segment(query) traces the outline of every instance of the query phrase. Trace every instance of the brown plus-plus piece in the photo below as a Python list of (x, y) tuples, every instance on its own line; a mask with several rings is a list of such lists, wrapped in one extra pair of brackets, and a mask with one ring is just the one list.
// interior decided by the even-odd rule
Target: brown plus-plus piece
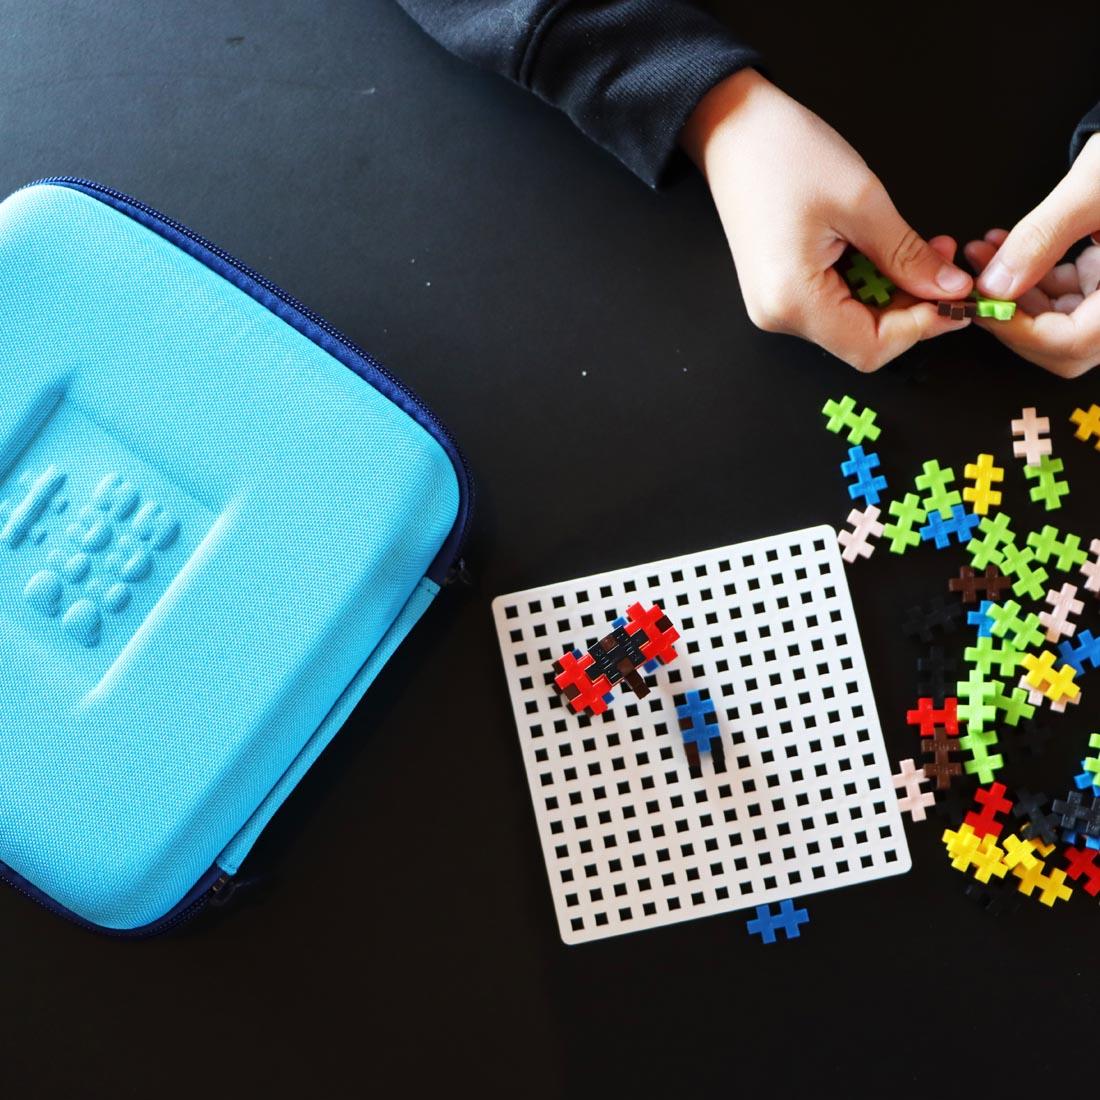
[(964, 604), (976, 604), (979, 600), (979, 594), (982, 598), (999, 602), (1002, 598), (1002, 594), (1012, 586), (1011, 578), (1004, 577), (996, 566), (990, 565), (980, 574), (971, 566), (964, 566), (960, 568), (958, 577), (949, 579), (948, 585), (949, 591), (960, 593)]
[(937, 312), (939, 316), (949, 318), (953, 320), (961, 320), (967, 318), (973, 318), (977, 316), (977, 303), (971, 299), (961, 301), (937, 301)]
[(962, 777), (962, 765), (957, 761), (951, 761), (950, 756), (961, 752), (958, 739), (949, 737), (944, 728), (937, 728), (931, 737), (922, 738), (922, 756), (932, 756), (933, 762), (921, 764), (926, 776), (935, 780), (937, 790), (944, 790), (950, 787), (952, 778)]

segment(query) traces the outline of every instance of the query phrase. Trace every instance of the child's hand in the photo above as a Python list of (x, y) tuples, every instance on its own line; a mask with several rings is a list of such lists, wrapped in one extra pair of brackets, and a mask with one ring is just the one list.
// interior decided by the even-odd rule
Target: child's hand
[[(828, 125), (754, 71), (748, 69), (723, 81), (705, 96), (685, 126), (681, 142), (706, 176), (729, 241), (749, 316), (764, 331), (793, 333), (810, 339), (861, 371), (874, 371), (921, 340), (963, 327), (969, 322), (938, 317), (935, 305), (913, 299), (961, 299), (971, 290), (972, 279), (951, 263), (956, 245), (949, 237), (926, 242), (901, 218), (882, 185), (855, 151)], [(845, 280), (833, 266), (851, 243), (907, 294), (896, 293), (890, 309), (877, 312), (854, 299)]]
[[(990, 297), (1018, 299), (1018, 310), (1011, 323), (979, 319), (977, 323), (1025, 358), (1061, 376), (1073, 378), (1100, 364), (1100, 159), (1100, 134), (1090, 137), (1068, 173), (1047, 198), (1010, 231), (991, 229), (982, 241), (969, 242), (964, 252), (979, 273), (978, 287)], [(1097, 244), (1086, 249), (1074, 263), (1058, 263), (1074, 243), (1091, 233)]]

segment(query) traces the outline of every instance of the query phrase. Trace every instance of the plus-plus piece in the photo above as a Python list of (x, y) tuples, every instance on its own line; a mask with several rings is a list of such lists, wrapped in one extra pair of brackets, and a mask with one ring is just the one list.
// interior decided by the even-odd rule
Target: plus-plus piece
[(765, 944), (776, 943), (777, 931), (782, 931), (788, 940), (800, 937), (800, 925), (808, 923), (809, 917), (806, 910), (796, 908), (792, 900), (786, 899), (779, 903), (778, 911), (773, 913), (769, 905), (756, 906), (756, 916), (748, 921), (746, 927), (750, 934), (759, 934)]
[(916, 708), (906, 711), (906, 724), (918, 726), (921, 737), (932, 737), (938, 728), (942, 728), (947, 734), (955, 737), (958, 733), (957, 699), (953, 697), (946, 698), (943, 708), (936, 708), (931, 697), (920, 697)]
[(915, 478), (915, 486), (926, 494), (921, 502), (927, 514), (937, 511), (940, 518), (946, 520), (951, 518), (955, 506), (962, 503), (961, 494), (956, 490), (946, 488), (956, 479), (952, 468), (941, 468), (935, 459), (925, 461), (922, 468), (923, 472)]
[(846, 519), (852, 530), (841, 530), (838, 534), (838, 542), (842, 549), (842, 559), (850, 564), (856, 561), (858, 557), (869, 558), (876, 548), (870, 539), (880, 537), (883, 533), (884, 527), (879, 521), (880, 509), (873, 505), (869, 505), (865, 510), (852, 509)]
[(1027, 547), (1021, 548), (1011, 544), (1004, 547), (1002, 553), (1001, 569), (1006, 575), (1014, 578), (1013, 593), (1018, 596), (1026, 595), (1033, 599), (1041, 599), (1045, 591), (1045, 584), (1049, 577), (1047, 570), (1042, 565), (1035, 565), (1035, 556), (1033, 551)]
[(966, 775), (976, 776), (980, 782), (991, 783), (995, 773), (1004, 767), (1003, 755), (989, 751), (996, 746), (998, 740), (996, 732), (992, 730), (972, 730), (959, 739), (960, 748), (969, 754), (970, 759), (964, 761), (963, 768)]
[(966, 722), (968, 734), (980, 733), (984, 731), (986, 723), (992, 723), (997, 715), (991, 700), (998, 692), (998, 685), (986, 679), (979, 669), (972, 669), (967, 680), (958, 682), (956, 690), (957, 697), (966, 701), (957, 705), (957, 715), (960, 721)]
[(1014, 457), (1024, 458), (1027, 466), (1037, 466), (1042, 456), (1049, 456), (1052, 452), (1052, 443), (1047, 435), (1050, 429), (1050, 422), (1048, 417), (1038, 417), (1034, 406), (1022, 410), (1021, 417), (1010, 422), (1014, 439), (1013, 449)]
[(1063, 637), (1070, 637), (1076, 632), (1076, 624), (1068, 620), (1070, 615), (1080, 615), (1084, 608), (1083, 602), (1076, 598), (1078, 589), (1067, 582), (1058, 590), (1052, 590), (1047, 593), (1046, 601), (1052, 611), (1039, 613), (1039, 621), (1046, 631), (1046, 639), (1050, 642), (1056, 642)]
[(1030, 491), (1030, 499), (1034, 502), (1041, 502), (1047, 512), (1061, 507), (1061, 498), (1070, 492), (1068, 482), (1058, 479), (1057, 475), (1062, 473), (1064, 469), (1063, 460), (1046, 455), (1041, 457), (1038, 465), (1025, 467), (1025, 477), (1031, 480), (1038, 479), (1038, 483)]
[(908, 492), (901, 500), (892, 500), (888, 508), (889, 515), (895, 518), (896, 522), (891, 522), (884, 525), (884, 536), (890, 540), (889, 548), (892, 553), (903, 554), (908, 547), (920, 545), (921, 537), (913, 528), (926, 520), (926, 514), (920, 503), (919, 496)]
[(1022, 755), (1032, 758), (1036, 758), (1042, 755), (1051, 738), (1051, 731), (1049, 727), (1040, 721), (1025, 716), (1025, 720), (1021, 724), (1012, 741), (1012, 747)]
[(1067, 534), (1064, 540), (1059, 540), (1059, 530), (1052, 526), (1046, 525), (1038, 532), (1031, 532), (1027, 537), (1027, 545), (1034, 553), (1036, 560), (1045, 565), (1052, 560), (1055, 568), (1065, 573), (1076, 567), (1084, 565), (1089, 555), (1082, 549), (1080, 537), (1072, 534)]
[(950, 518), (946, 520), (942, 519), (938, 511), (929, 511), (927, 524), (919, 530), (922, 541), (934, 541), (937, 549), (946, 549), (951, 543), (951, 536), (954, 535), (957, 543), (962, 545), (970, 541), (980, 521), (979, 517), (966, 511), (963, 505), (958, 504), (953, 507)]
[(701, 770), (700, 752), (711, 752), (716, 772), (725, 771), (725, 761), (715, 707), (709, 698), (699, 691), (693, 690), (685, 693), (685, 702), (676, 708), (677, 716), (686, 754), (692, 774), (698, 777)]
[(910, 814), (913, 821), (926, 821), (926, 809), (935, 804), (935, 794), (931, 791), (921, 791), (922, 784), (928, 782), (924, 769), (916, 767), (912, 759), (906, 759), (899, 762), (900, 772), (892, 776), (893, 786), (900, 791), (904, 789), (904, 795), (899, 794), (898, 803), (901, 810)]
[(1095, 638), (1088, 629), (1083, 629), (1076, 635), (1076, 642), (1064, 641), (1059, 645), (1059, 655), (1064, 663), (1072, 667), (1080, 674), (1085, 671), (1086, 667), (1094, 669), (1100, 666), (1100, 638)]
[(1003, 576), (996, 565), (988, 565), (980, 575), (972, 566), (960, 566), (958, 577), (949, 579), (948, 584), (949, 591), (959, 593), (964, 604), (974, 604), (979, 602), (979, 594), (984, 599), (1000, 601), (1004, 592), (1012, 586), (1012, 580)]
[(931, 757), (930, 761), (922, 764), (925, 775), (934, 781), (938, 790), (945, 790), (950, 787), (952, 779), (961, 777), (963, 773), (962, 764), (951, 757), (960, 755), (961, 751), (959, 740), (950, 737), (943, 729), (936, 729), (930, 737), (921, 741), (921, 757)]
[(1059, 818), (1059, 823), (1063, 830), (1093, 838), (1100, 837), (1100, 802), (1092, 798), (1086, 799), (1083, 792), (1075, 790), (1067, 793), (1064, 799), (1055, 799), (1052, 804), (1053, 813)]
[(1012, 872), (1019, 880), (1018, 890), (1025, 896), (1030, 897), (1036, 888), (1040, 891), (1038, 900), (1045, 906), (1051, 907), (1059, 900), (1067, 901), (1072, 895), (1072, 889), (1065, 885), (1066, 873), (1060, 868), (1052, 868), (1047, 876), (1043, 872), (1044, 864), (1038, 864), (1027, 869), (1021, 865), (1014, 868)]
[(1013, 803), (1005, 797), (1006, 789), (1002, 783), (992, 783), (988, 789), (979, 787), (975, 792), (974, 800), (981, 810), (969, 812), (963, 821), (969, 825), (979, 837), (987, 835), (999, 837), (1004, 827), (1004, 823), (998, 819), (997, 814), (1009, 814), (1013, 808)]
[(1057, 842), (1059, 822), (1058, 818), (1048, 810), (1049, 799), (1044, 793), (1032, 793), (1022, 788), (1017, 791), (1012, 812), (1014, 817), (1025, 822), (1020, 834), (1030, 839), (1037, 839), (1051, 846)]
[(957, 676), (957, 664), (955, 660), (946, 658), (942, 647), (932, 645), (925, 656), (917, 660), (917, 691), (920, 696), (929, 696), (935, 705), (945, 704), (949, 691), (953, 691)]
[(998, 646), (991, 637), (978, 637), (972, 646), (967, 647), (964, 651), (964, 660), (969, 664), (983, 677), (993, 676), (996, 668), (996, 675), (1005, 678), (1013, 676), (1021, 660), (1021, 653), (1008, 643)]
[(967, 612), (967, 624), (977, 628), (977, 637), (992, 637), (992, 621), (987, 612), (993, 601), (989, 600), (982, 600), (978, 610)]
[(1023, 720), (1029, 720), (1033, 718), (1036, 708), (1028, 701), (1028, 692), (1021, 687), (1010, 688), (1009, 694), (1001, 688), (991, 700), (1003, 723), (1011, 727), (1015, 727)]
[(880, 493), (887, 489), (887, 482), (884, 476), (872, 473), (881, 465), (878, 453), (866, 453), (861, 445), (850, 447), (847, 460), (841, 463), (841, 472), (844, 477), (854, 479), (848, 487), (849, 495), (853, 500), (862, 499), (869, 505), (877, 505), (880, 500)]
[(946, 317), (952, 320), (972, 319), (978, 315), (978, 307), (976, 301), (968, 300), (950, 301), (942, 300), (937, 302), (937, 314), (942, 317)]
[(879, 438), (881, 430), (875, 423), (876, 413), (868, 407), (856, 414), (856, 401), (848, 395), (841, 397), (839, 402), (832, 399), (827, 400), (822, 410), (822, 414), (827, 417), (826, 429), (835, 433), (847, 432), (847, 441), (851, 444), (861, 444), (865, 439), (874, 442)]
[(1019, 909), (1019, 892), (1006, 884), (1005, 880), (997, 879), (985, 884), (972, 880), (967, 882), (964, 892), (965, 896), (981, 908), (984, 912), (993, 917), (998, 917), (1010, 915)]
[(1005, 474), (1004, 469), (995, 465), (992, 455), (984, 453), (978, 456), (976, 462), (968, 464), (964, 467), (964, 477), (974, 483), (964, 488), (962, 493), (963, 501), (972, 505), (973, 512), (981, 517), (987, 515), (991, 507), (999, 505), (1002, 499), (1002, 491), (992, 488), (993, 484), (1003, 482)]
[(908, 611), (902, 625), (904, 634), (908, 637), (930, 643), (937, 634), (947, 635), (955, 632), (959, 627), (962, 617), (962, 606), (941, 596), (935, 598), (927, 608), (914, 607)]
[(1015, 600), (1008, 600), (1002, 605), (991, 603), (985, 613), (992, 622), (991, 632), (994, 637), (1007, 638), (1016, 649), (1023, 651), (1043, 644), (1044, 636), (1037, 616), (1031, 613), (1020, 616), (1020, 606)]
[(881, 306), (889, 304), (894, 285), (889, 278), (881, 274), (869, 258), (859, 252), (853, 252), (850, 259), (850, 264), (845, 273), (848, 283), (852, 286), (861, 302)]
[(650, 691), (638, 670), (651, 661), (666, 664), (677, 656), (673, 643), (679, 638), (678, 633), (659, 604), (646, 609), (640, 602), (627, 609), (626, 622), (593, 644), (584, 655), (575, 650), (565, 654), (553, 664), (554, 684), (577, 714), (590, 709), (596, 716), (606, 711), (612, 689), (620, 680), (641, 699)]
[(1077, 408), (1070, 414), (1070, 421), (1076, 426), (1074, 436), (1079, 440), (1089, 442), (1095, 438), (1095, 448), (1100, 451), (1100, 407), (1093, 403), (1087, 411)]
[(1025, 679), (1027, 687), (1039, 692), (1049, 700), (1055, 702), (1063, 699), (1074, 700), (1080, 693), (1080, 687), (1075, 683), (1076, 671), (1071, 665), (1063, 664), (1055, 670), (1055, 655), (1046, 649), (1038, 656), (1028, 653), (1022, 657), (1021, 663), (1027, 671)]
[(1010, 321), (1014, 315), (1016, 310), (1016, 302), (985, 297), (972, 290), (970, 297), (975, 303), (978, 317), (985, 318), (990, 318), (1000, 321)]
[(1080, 849), (1071, 846), (1065, 848), (1064, 855), (1067, 863), (1066, 872), (1069, 879), (1075, 882), (1080, 878), (1084, 877), (1085, 881), (1081, 886), (1091, 897), (1100, 894), (1100, 869), (1096, 865), (1096, 859), (1099, 853), (1094, 849)]
[(1085, 578), (1084, 585), (1085, 589), (1095, 594), (1100, 594), (1100, 539), (1093, 539), (1090, 544), (1091, 559), (1081, 565), (1081, 572)]
[(974, 536), (968, 544), (968, 551), (971, 556), (971, 564), (976, 568), (984, 568), (991, 564), (1000, 566), (1004, 556), (1001, 548), (1014, 545), (1015, 537), (1009, 526), (1010, 520), (1006, 514), (998, 513), (995, 517), (985, 516), (979, 522), (980, 537)]

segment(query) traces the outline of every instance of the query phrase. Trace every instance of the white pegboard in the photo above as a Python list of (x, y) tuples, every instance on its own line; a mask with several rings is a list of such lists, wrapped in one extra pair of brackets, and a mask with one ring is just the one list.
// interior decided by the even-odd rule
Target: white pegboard
[[(910, 859), (835, 532), (823, 526), (497, 597), (493, 610), (561, 935), (570, 945), (906, 872)], [(676, 660), (646, 677), (654, 690), (641, 702), (619, 684), (613, 705), (600, 717), (574, 714), (553, 687), (551, 664), (569, 648), (588, 649), (636, 601), (661, 604), (681, 633)], [(727, 770), (716, 772), (714, 756), (705, 752), (697, 779), (690, 771), (675, 709), (688, 690), (707, 690), (717, 715)]]

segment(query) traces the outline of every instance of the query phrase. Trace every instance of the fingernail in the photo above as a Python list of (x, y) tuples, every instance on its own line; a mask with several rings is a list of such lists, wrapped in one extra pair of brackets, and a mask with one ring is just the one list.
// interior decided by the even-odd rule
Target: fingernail
[(939, 269), (936, 278), (937, 285), (946, 293), (953, 294), (963, 292), (969, 285), (969, 278), (965, 273), (952, 265), (946, 264)]
[(985, 292), (988, 296), (998, 298), (1007, 298), (1012, 287), (1013, 279), (1011, 271), (999, 260), (995, 259), (985, 268), (980, 277), (980, 281)]

